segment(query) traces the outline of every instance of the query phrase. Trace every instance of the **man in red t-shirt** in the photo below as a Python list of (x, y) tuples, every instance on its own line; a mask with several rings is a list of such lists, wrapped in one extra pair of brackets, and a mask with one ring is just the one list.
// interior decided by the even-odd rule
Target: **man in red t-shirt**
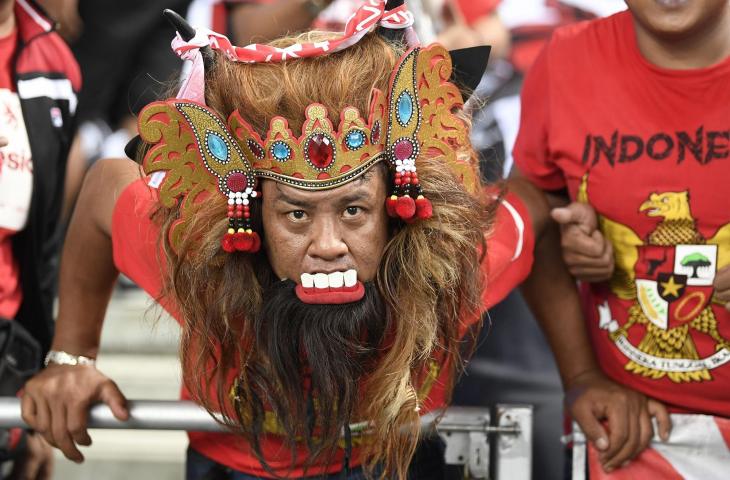
[[(14, 395), (31, 372), (41, 367), (40, 358), (50, 345), (54, 323), (52, 314), (61, 231), (61, 209), (70, 139), (75, 128), (74, 116), (81, 79), (78, 67), (68, 48), (53, 30), (53, 23), (34, 4), (24, 1), (0, 0), (0, 317), (3, 357), (0, 369), (0, 389), (4, 395)], [(0, 469), (7, 472), (7, 461), (14, 460), (13, 478), (47, 479), (52, 475), (52, 450), (40, 435), (15, 429), (0, 431)]]
[[(202, 73), (195, 67), (176, 98), (148, 105), (139, 116), (145, 178), (135, 162), (119, 160), (97, 163), (87, 178), (70, 229), (63, 260), (58, 324), (47, 369), (27, 384), (23, 401), (23, 418), (70, 458), (83, 460), (75, 444), (89, 445), (85, 414), (92, 401), (106, 402), (119, 419), (127, 416), (123, 397), (112, 381), (88, 365), (96, 355), (105, 307), (118, 270), (126, 273), (176, 317), (182, 326), (183, 395), (224, 416), (235, 434), (190, 433), (189, 479), (202, 478), (211, 469), (224, 468), (263, 478), (335, 475), (362, 479), (361, 464), (383, 469), (388, 478), (405, 478), (418, 438), (419, 415), (445, 407), (461, 361), (460, 351), (477, 328), (483, 310), (501, 299), (530, 272), (534, 239), (547, 225), (548, 211), (537, 189), (519, 180), (507, 194), (482, 189), (461, 108), (460, 77), (451, 77), (452, 65), (470, 52), (451, 56), (443, 47), (407, 48), (398, 32), (369, 29), (407, 27), (381, 2), (373, 0), (355, 14), (344, 35), (322, 34), (282, 40), (274, 47), (264, 44), (235, 49), (217, 34), (178, 36), (173, 45), (188, 58), (202, 59), (201, 39), (220, 51)], [(567, 271), (554, 256), (544, 263), (558, 269), (549, 290), (555, 300), (578, 298)], [(410, 478), (434, 478), (439, 471), (418, 463)], [(443, 459), (433, 456), (422, 460), (439, 466)], [(357, 424), (368, 432), (353, 439)], [(484, 63), (483, 48), (471, 53)]]
[[(627, 418), (605, 413), (611, 409), (599, 393), (619, 388), (604, 377), (667, 405), (673, 412), (688, 412), (730, 417), (730, 316), (718, 294), (717, 281), (730, 263), (730, 217), (724, 192), (729, 171), (730, 119), (730, 7), (726, 0), (678, 2), (627, 1), (630, 10), (605, 19), (569, 26), (558, 30), (533, 67), (524, 84), (521, 129), (513, 155), (521, 173), (554, 197), (556, 205), (569, 199), (580, 202), (554, 212), (554, 216), (563, 226), (564, 241), (580, 242), (594, 250), (592, 255), (565, 253), (566, 260), (581, 283), (586, 325), (545, 325), (563, 374), (571, 413), (598, 448), (604, 469), (610, 472), (632, 458), (647, 445), (653, 433), (646, 410), (629, 406)], [(595, 420), (607, 417), (611, 431), (621, 430), (624, 441), (612, 434), (610, 445), (602, 427)], [(571, 348), (583, 348), (589, 341), (596, 358), (574, 354)], [(593, 221), (598, 230), (575, 228), (572, 220)], [(645, 400), (624, 392), (621, 398), (641, 406)]]

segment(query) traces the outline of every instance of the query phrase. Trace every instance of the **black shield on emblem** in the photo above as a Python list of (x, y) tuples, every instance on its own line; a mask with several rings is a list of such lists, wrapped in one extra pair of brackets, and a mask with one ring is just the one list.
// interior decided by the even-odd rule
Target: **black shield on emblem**
[(666, 273), (662, 272), (657, 275), (657, 289), (660, 296), (668, 302), (675, 301), (683, 295), (687, 282), (687, 277), (688, 276), (674, 273)]

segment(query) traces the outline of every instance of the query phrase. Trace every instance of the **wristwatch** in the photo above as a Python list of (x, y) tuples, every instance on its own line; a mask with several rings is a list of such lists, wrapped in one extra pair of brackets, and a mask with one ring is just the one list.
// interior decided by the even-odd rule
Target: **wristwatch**
[(52, 350), (47, 353), (44, 361), (44, 365), (47, 366), (50, 364), (61, 365), (80, 365), (95, 366), (96, 359), (79, 355), (75, 355), (62, 351), (56, 351)]

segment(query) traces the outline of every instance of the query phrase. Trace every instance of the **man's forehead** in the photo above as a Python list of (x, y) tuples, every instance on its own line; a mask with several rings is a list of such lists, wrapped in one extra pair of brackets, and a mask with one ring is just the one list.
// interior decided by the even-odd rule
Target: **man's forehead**
[(269, 185), (265, 192), (275, 201), (284, 201), (295, 200), (299, 202), (304, 202), (316, 204), (323, 202), (335, 202), (340, 199), (346, 199), (354, 196), (366, 198), (371, 198), (381, 189), (385, 187), (385, 180), (381, 174), (379, 168), (371, 168), (361, 176), (343, 185), (325, 190), (307, 190), (298, 188), (267, 179), (263, 180), (264, 185)]

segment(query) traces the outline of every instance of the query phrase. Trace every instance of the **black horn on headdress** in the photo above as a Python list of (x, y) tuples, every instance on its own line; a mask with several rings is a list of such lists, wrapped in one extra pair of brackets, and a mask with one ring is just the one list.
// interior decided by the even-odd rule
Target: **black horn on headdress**
[(189, 41), (194, 37), (196, 33), (194, 28), (180, 15), (172, 9), (163, 9), (163, 15), (179, 34), (184, 41)]
[[(173, 27), (184, 41), (188, 41), (195, 37), (196, 31), (184, 18), (172, 9), (165, 9), (162, 13), (165, 18)], [(125, 154), (132, 159), (136, 159), (139, 149), (143, 147), (144, 143), (138, 134), (129, 141), (125, 147)], [(204, 68), (207, 73), (212, 66), (214, 57), (211, 49), (208, 45), (200, 49), (203, 58)]]
[(460, 89), (465, 103), (474, 92), (481, 80), (486, 69), (491, 49), (490, 45), (471, 47), (449, 51), (451, 57), (453, 70), (450, 80), (453, 83)]
[[(377, 31), (380, 36), (389, 41), (395, 43), (399, 43), (406, 44), (405, 35), (405, 29), (397, 29), (387, 28), (382, 26), (377, 26)], [(387, 0), (385, 10), (386, 13), (391, 11), (403, 5), (405, 0)]]
[[(195, 36), (196, 32), (194, 28), (180, 15), (172, 9), (163, 9), (163, 14), (168, 21), (179, 34), (182, 39), (187, 42)], [(200, 49), (201, 54), (202, 54), (206, 71), (212, 66), (213, 53), (209, 45)]]

